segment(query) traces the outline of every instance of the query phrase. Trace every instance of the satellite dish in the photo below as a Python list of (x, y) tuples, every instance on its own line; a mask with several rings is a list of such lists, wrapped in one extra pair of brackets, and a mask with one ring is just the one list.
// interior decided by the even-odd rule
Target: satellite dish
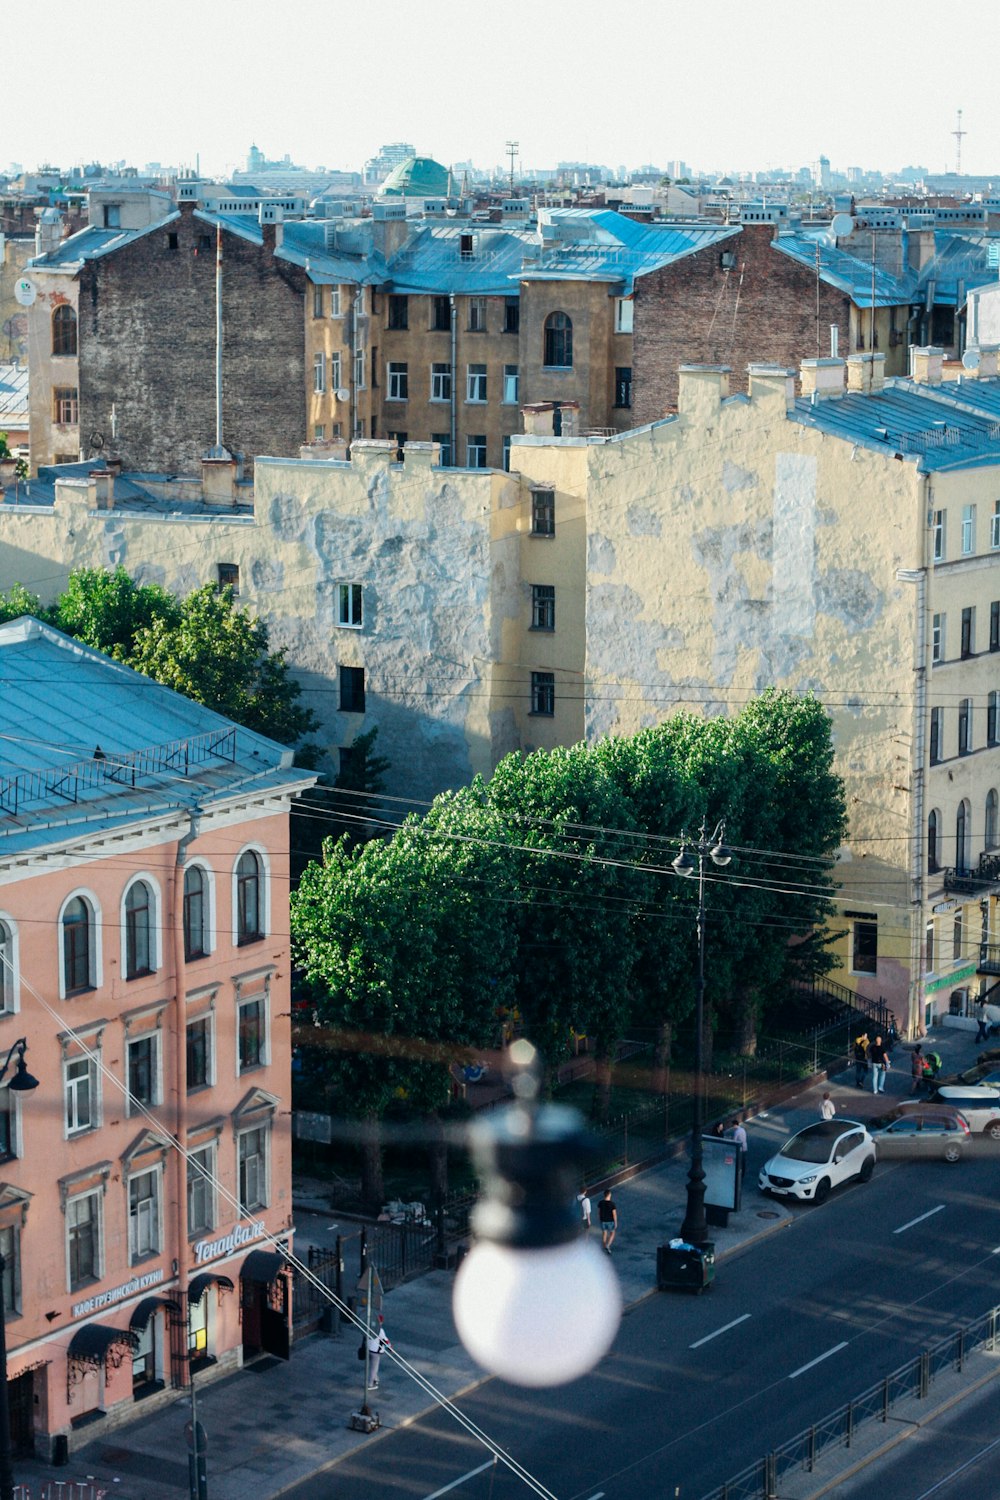
[(343, 403), (348, 401), (350, 397), (350, 392), (348, 388), (344, 387), (340, 387), (335, 391), (336, 400)]
[(970, 371), (975, 371), (979, 368), (981, 361), (981, 356), (979, 350), (974, 348), (970, 348), (963, 354), (961, 362), (964, 369)]
[(21, 277), (16, 281), (14, 292), (16, 302), (23, 307), (30, 307), (37, 298), (37, 290), (31, 279), (27, 277)]
[(854, 220), (851, 215), (844, 213), (837, 213), (832, 220), (830, 226), (831, 233), (837, 238), (849, 236), (852, 232), (854, 227)]
[(89, 437), (89, 448), (94, 451), (99, 451), (103, 448), (105, 440), (103, 434), (99, 431), (93, 431)]

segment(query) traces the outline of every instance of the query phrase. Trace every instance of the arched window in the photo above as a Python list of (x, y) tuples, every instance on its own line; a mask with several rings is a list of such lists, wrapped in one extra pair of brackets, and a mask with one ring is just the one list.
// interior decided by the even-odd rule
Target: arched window
[(52, 314), (52, 354), (56, 356), (74, 356), (78, 353), (77, 338), (77, 316), (73, 307), (67, 304), (61, 304)]
[(986, 797), (985, 812), (985, 848), (994, 850), (998, 845), (998, 794), (996, 789), (990, 789)]
[(564, 312), (552, 312), (546, 319), (544, 327), (544, 363), (545, 367), (568, 368), (573, 367), (573, 341), (571, 320)]
[(183, 914), (185, 957), (188, 961), (204, 956), (206, 952), (206, 881), (204, 872), (199, 865), (190, 865), (185, 869), (184, 882), (184, 909)]
[(84, 897), (76, 896), (68, 903), (63, 914), (62, 925), (65, 993), (70, 994), (90, 988), (92, 984), (92, 912)]
[(929, 873), (936, 873), (939, 869), (940, 849), (939, 845), (940, 833), (940, 816), (937, 810), (932, 810), (928, 816), (927, 839), (927, 865)]
[(138, 880), (129, 887), (125, 900), (126, 978), (132, 979), (152, 972), (152, 894), (145, 881)]
[(970, 814), (970, 809), (968, 801), (964, 800), (959, 804), (956, 820), (956, 856), (955, 863), (957, 874), (969, 874)]
[(13, 935), (7, 923), (0, 921), (0, 1014), (6, 1014), (16, 1010), (15, 961)]
[(255, 852), (247, 850), (240, 857), (236, 869), (237, 903), (237, 941), (239, 945), (255, 941), (263, 936), (261, 902), (261, 861)]

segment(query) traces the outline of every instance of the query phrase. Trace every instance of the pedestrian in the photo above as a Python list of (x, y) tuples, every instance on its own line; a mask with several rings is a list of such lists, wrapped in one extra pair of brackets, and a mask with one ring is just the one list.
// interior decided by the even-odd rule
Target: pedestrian
[(832, 1099), (830, 1092), (827, 1091), (823, 1093), (820, 1109), (821, 1118), (825, 1121), (830, 1121), (834, 1119), (836, 1112), (836, 1107)]
[(381, 1354), (392, 1347), (384, 1328), (384, 1321), (383, 1314), (378, 1314), (378, 1327), (371, 1329), (368, 1335), (368, 1376), (367, 1385), (369, 1389), (379, 1389), (379, 1370)]
[(873, 1094), (884, 1093), (885, 1077), (890, 1065), (888, 1051), (883, 1042), (882, 1035), (878, 1033), (868, 1052), (868, 1060), (871, 1064), (873, 1081), (872, 1090)]
[(731, 1119), (729, 1129), (729, 1137), (738, 1145), (740, 1154), (739, 1161), (741, 1178), (745, 1176), (748, 1151), (748, 1137), (739, 1115)]
[(859, 1035), (855, 1040), (853, 1054), (856, 1078), (856, 1087), (863, 1088), (868, 1067), (869, 1038), (866, 1032)]
[(591, 1227), (592, 1205), (587, 1189), (585, 1188), (577, 1196), (578, 1203), (581, 1216), (582, 1234), (588, 1235)]
[(610, 1256), (618, 1225), (618, 1212), (609, 1188), (605, 1190), (599, 1205), (599, 1219), (602, 1236), (602, 1247)]
[(911, 1070), (912, 1080), (910, 1094), (915, 1094), (921, 1091), (926, 1065), (922, 1053), (922, 1046), (917, 1044), (911, 1056)]
[(989, 1029), (987, 1021), (987, 1013), (985, 1000), (981, 997), (977, 1001), (975, 1007), (975, 1014), (978, 1026), (976, 1044), (986, 1041), (989, 1035)]
[(725, 1138), (725, 1127), (723, 1121), (718, 1121), (712, 1128), (710, 1133), (712, 1137), (719, 1139)]

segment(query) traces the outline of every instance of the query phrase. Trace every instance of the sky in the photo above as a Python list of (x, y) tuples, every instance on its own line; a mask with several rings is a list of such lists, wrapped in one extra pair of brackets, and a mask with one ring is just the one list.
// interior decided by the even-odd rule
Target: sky
[(936, 172), (955, 169), (957, 110), (963, 110), (962, 169), (975, 175), (1000, 172), (993, 67), (1000, 35), (1000, 6), (990, 0), (840, 0), (836, 6), (813, 0), (587, 0), (558, 5), (549, 0), (461, 3), (457, 0), (383, 0), (372, 8), (330, 0), (103, 0), (95, 7), (72, 0), (49, 0), (43, 10), (48, 62), (35, 55), (30, 28), (7, 60), (20, 65), (23, 88), (13, 91), (0, 131), (0, 167), (118, 162), (195, 167), (215, 176), (244, 166), (249, 145), (308, 166), (356, 170), (386, 142), (403, 141), (447, 164), (470, 159), (482, 168), (506, 163), (505, 143), (516, 139), (524, 171), (572, 159), (626, 167), (683, 160), (696, 169), (734, 171), (807, 165), (825, 154), (834, 170), (856, 166), (890, 172), (912, 164)]

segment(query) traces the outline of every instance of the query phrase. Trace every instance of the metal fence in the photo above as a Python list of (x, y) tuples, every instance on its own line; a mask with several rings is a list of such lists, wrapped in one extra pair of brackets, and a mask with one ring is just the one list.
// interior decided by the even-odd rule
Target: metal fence
[(994, 1306), (973, 1322), (948, 1335), (841, 1407), (779, 1446), (708, 1494), (702, 1500), (778, 1500), (780, 1480), (792, 1473), (813, 1472), (822, 1456), (835, 1449), (850, 1449), (862, 1430), (877, 1422), (887, 1423), (894, 1406), (905, 1399), (927, 1399), (936, 1377), (951, 1369), (961, 1372), (968, 1356), (976, 1348), (996, 1351), (1000, 1306)]

